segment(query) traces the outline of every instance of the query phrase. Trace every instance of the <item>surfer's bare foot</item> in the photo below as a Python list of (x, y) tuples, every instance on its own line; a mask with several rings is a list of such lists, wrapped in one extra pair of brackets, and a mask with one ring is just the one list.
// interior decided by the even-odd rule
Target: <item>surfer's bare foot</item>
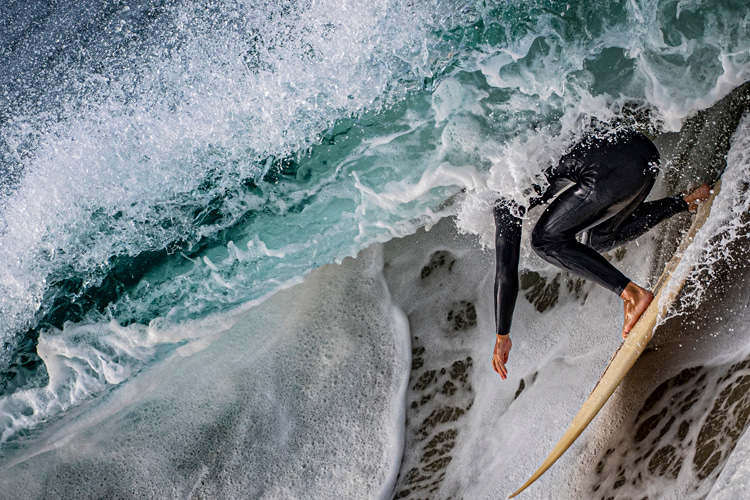
[(711, 192), (711, 187), (704, 183), (688, 194), (684, 194), (683, 198), (688, 205), (691, 212), (693, 212), (697, 209), (700, 202), (706, 200), (710, 196)]
[(643, 313), (652, 301), (654, 296), (651, 292), (631, 282), (630, 282), (620, 295), (624, 302), (624, 325), (622, 333), (623, 338), (627, 338), (627, 336)]

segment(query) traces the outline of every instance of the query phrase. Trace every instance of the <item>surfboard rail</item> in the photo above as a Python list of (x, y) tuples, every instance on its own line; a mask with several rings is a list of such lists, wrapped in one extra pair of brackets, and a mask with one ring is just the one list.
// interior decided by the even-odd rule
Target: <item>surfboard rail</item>
[(508, 498), (513, 498), (530, 486), (550, 468), (576, 440), (602, 408), (641, 354), (652, 337), (658, 321), (666, 313), (666, 309), (673, 303), (684, 284), (685, 278), (673, 286), (665, 287), (680, 262), (685, 251), (710, 215), (711, 206), (721, 187), (720, 179), (714, 186), (711, 195), (700, 207), (689, 229), (675, 253), (666, 266), (655, 286), (656, 293), (654, 299), (633, 328), (626, 339), (622, 342), (611, 358), (601, 377), (565, 432), (541, 465), (527, 481)]

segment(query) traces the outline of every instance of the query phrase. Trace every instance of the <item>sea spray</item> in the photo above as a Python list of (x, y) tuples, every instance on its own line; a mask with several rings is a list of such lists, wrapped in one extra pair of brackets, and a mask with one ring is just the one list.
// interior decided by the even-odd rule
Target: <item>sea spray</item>
[[(231, 315), (298, 280), (315, 267), (353, 255), (366, 246), (432, 226), (441, 216), (458, 213), (459, 228), (490, 246), (493, 230), (489, 209), (498, 195), (525, 202), (529, 187), (579, 136), (603, 123), (637, 126), (649, 131), (676, 130), (694, 111), (708, 107), (749, 76), (748, 10), (729, 2), (614, 2), (598, 5), (550, 2), (328, 3), (204, 2), (92, 5), (11, 8), (1, 14), (12, 29), (2, 31), (3, 95), (0, 102), (0, 186), (0, 307), (4, 345), (2, 386), (9, 416), (0, 420), (9, 447), (34, 447), (32, 439), (53, 421), (92, 404), (179, 352), (195, 352), (226, 328), (193, 329), (205, 319)], [(50, 360), (53, 381), (36, 349), (41, 337), (41, 355)], [(528, 265), (543, 273), (548, 269), (532, 257)], [(630, 271), (644, 277), (651, 270), (636, 266)], [(80, 354), (64, 360), (72, 345)], [(164, 335), (185, 328), (192, 334)]]
[[(684, 314), (700, 305), (705, 298), (707, 288), (721, 268), (737, 269), (742, 264), (735, 252), (731, 252), (728, 247), (746, 239), (746, 214), (750, 206), (747, 189), (750, 176), (746, 151), (749, 138), (750, 84), (745, 84), (737, 89), (714, 107), (711, 112), (698, 116), (689, 124), (700, 131), (688, 151), (677, 147), (671, 174), (673, 182), (678, 178), (677, 171), (681, 174), (680, 184), (690, 181), (689, 186), (694, 186), (700, 181), (712, 182), (719, 177), (721, 181), (721, 190), (714, 204), (710, 218), (685, 253), (684, 258), (666, 286), (687, 281), (688, 285), (678, 301), (666, 314), (662, 322), (676, 315)], [(687, 127), (686, 136), (694, 136), (692, 127)], [(710, 122), (705, 119), (706, 115), (710, 116)]]
[[(231, 7), (188, 2), (178, 5), (104, 10), (104, 24), (89, 23), (99, 15), (93, 6), (77, 21), (78, 10), (50, 9), (44, 21), (51, 26), (76, 27), (72, 32), (57, 30), (60, 52), (46, 61), (51, 68), (40, 83), (27, 71), (9, 90), (2, 130), (5, 166), (15, 172), (2, 202), (2, 335), (5, 341), (46, 324), (62, 328), (64, 321), (81, 321), (86, 314), (110, 314), (121, 322), (146, 321), (167, 313), (205, 281), (202, 271), (151, 300), (135, 292), (135, 310), (123, 304), (107, 313), (106, 306), (139, 282), (150, 268), (161, 264), (180, 277), (190, 272), (198, 251), (239, 237), (226, 232), (261, 234), (291, 212), (298, 212), (317, 198), (330, 205), (331, 198), (350, 198), (345, 206), (332, 204), (328, 228), (334, 236), (343, 230), (343, 251), (336, 246), (316, 260), (316, 245), (289, 274), (298, 276), (315, 266), (357, 250), (346, 242), (356, 199), (346, 188), (347, 172), (340, 169), (343, 156), (361, 140), (362, 123), (336, 120), (371, 109), (376, 119), (378, 109), (401, 100), (408, 88), (418, 88), (439, 66), (425, 66), (423, 46), (430, 29), (453, 25), (446, 6), (409, 7), (398, 3), (356, 4), (346, 7), (314, 3), (268, 5), (243, 1)], [(306, 149), (323, 138), (334, 158), (316, 157), (295, 178)], [(215, 310), (226, 290), (219, 287), (207, 308), (188, 304), (177, 317), (194, 317)], [(18, 48), (47, 38), (33, 28), (17, 33)], [(228, 302), (232, 307), (265, 291), (247, 290)], [(272, 266), (251, 278), (255, 283), (275, 279)], [(405, 16), (414, 20), (414, 30), (401, 30), (394, 21)], [(14, 68), (25, 63), (17, 51), (9, 51), (7, 62)], [(47, 102), (43, 110), (33, 106), (15, 109), (16, 102)], [(253, 224), (257, 214), (266, 214), (267, 222)], [(49, 103), (39, 95), (59, 96)]]

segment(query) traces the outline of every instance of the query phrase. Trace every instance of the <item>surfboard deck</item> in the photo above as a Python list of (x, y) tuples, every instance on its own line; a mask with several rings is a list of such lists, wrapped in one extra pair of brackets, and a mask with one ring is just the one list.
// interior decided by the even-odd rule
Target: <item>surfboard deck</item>
[(684, 284), (685, 279), (665, 289), (674, 271), (679, 264), (685, 251), (694, 239), (696, 234), (708, 218), (714, 200), (720, 191), (721, 180), (714, 185), (712, 194), (700, 207), (688, 231), (683, 238), (680, 245), (666, 266), (655, 286), (655, 298), (631, 331), (612, 356), (604, 372), (564, 434), (541, 465), (526, 483), (508, 498), (513, 498), (533, 483), (551, 467), (575, 441), (602, 408), (641, 354), (652, 337), (658, 320), (673, 302)]

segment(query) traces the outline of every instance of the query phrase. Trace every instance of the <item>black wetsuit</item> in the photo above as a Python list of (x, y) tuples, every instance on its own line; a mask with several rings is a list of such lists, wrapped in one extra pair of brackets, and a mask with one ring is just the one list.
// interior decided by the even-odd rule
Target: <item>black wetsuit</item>
[[(689, 208), (682, 195), (644, 203), (658, 174), (659, 153), (654, 144), (642, 134), (634, 132), (624, 132), (607, 138), (590, 137), (578, 144), (555, 165), (544, 172), (550, 184), (546, 190), (538, 190), (539, 196), (530, 201), (528, 209), (547, 202), (566, 187), (570, 186), (549, 204), (534, 228), (531, 237), (531, 245), (535, 252), (546, 261), (596, 283), (619, 295), (630, 280), (599, 254), (638, 237), (662, 221)], [(514, 215), (519, 212), (512, 202), (501, 200), (496, 203), (494, 211), (496, 227), (496, 266), (495, 299), (496, 332), (501, 335), (509, 334), (518, 291), (518, 268), (521, 237), (521, 219)], [(582, 234), (581, 242), (576, 238)]]

